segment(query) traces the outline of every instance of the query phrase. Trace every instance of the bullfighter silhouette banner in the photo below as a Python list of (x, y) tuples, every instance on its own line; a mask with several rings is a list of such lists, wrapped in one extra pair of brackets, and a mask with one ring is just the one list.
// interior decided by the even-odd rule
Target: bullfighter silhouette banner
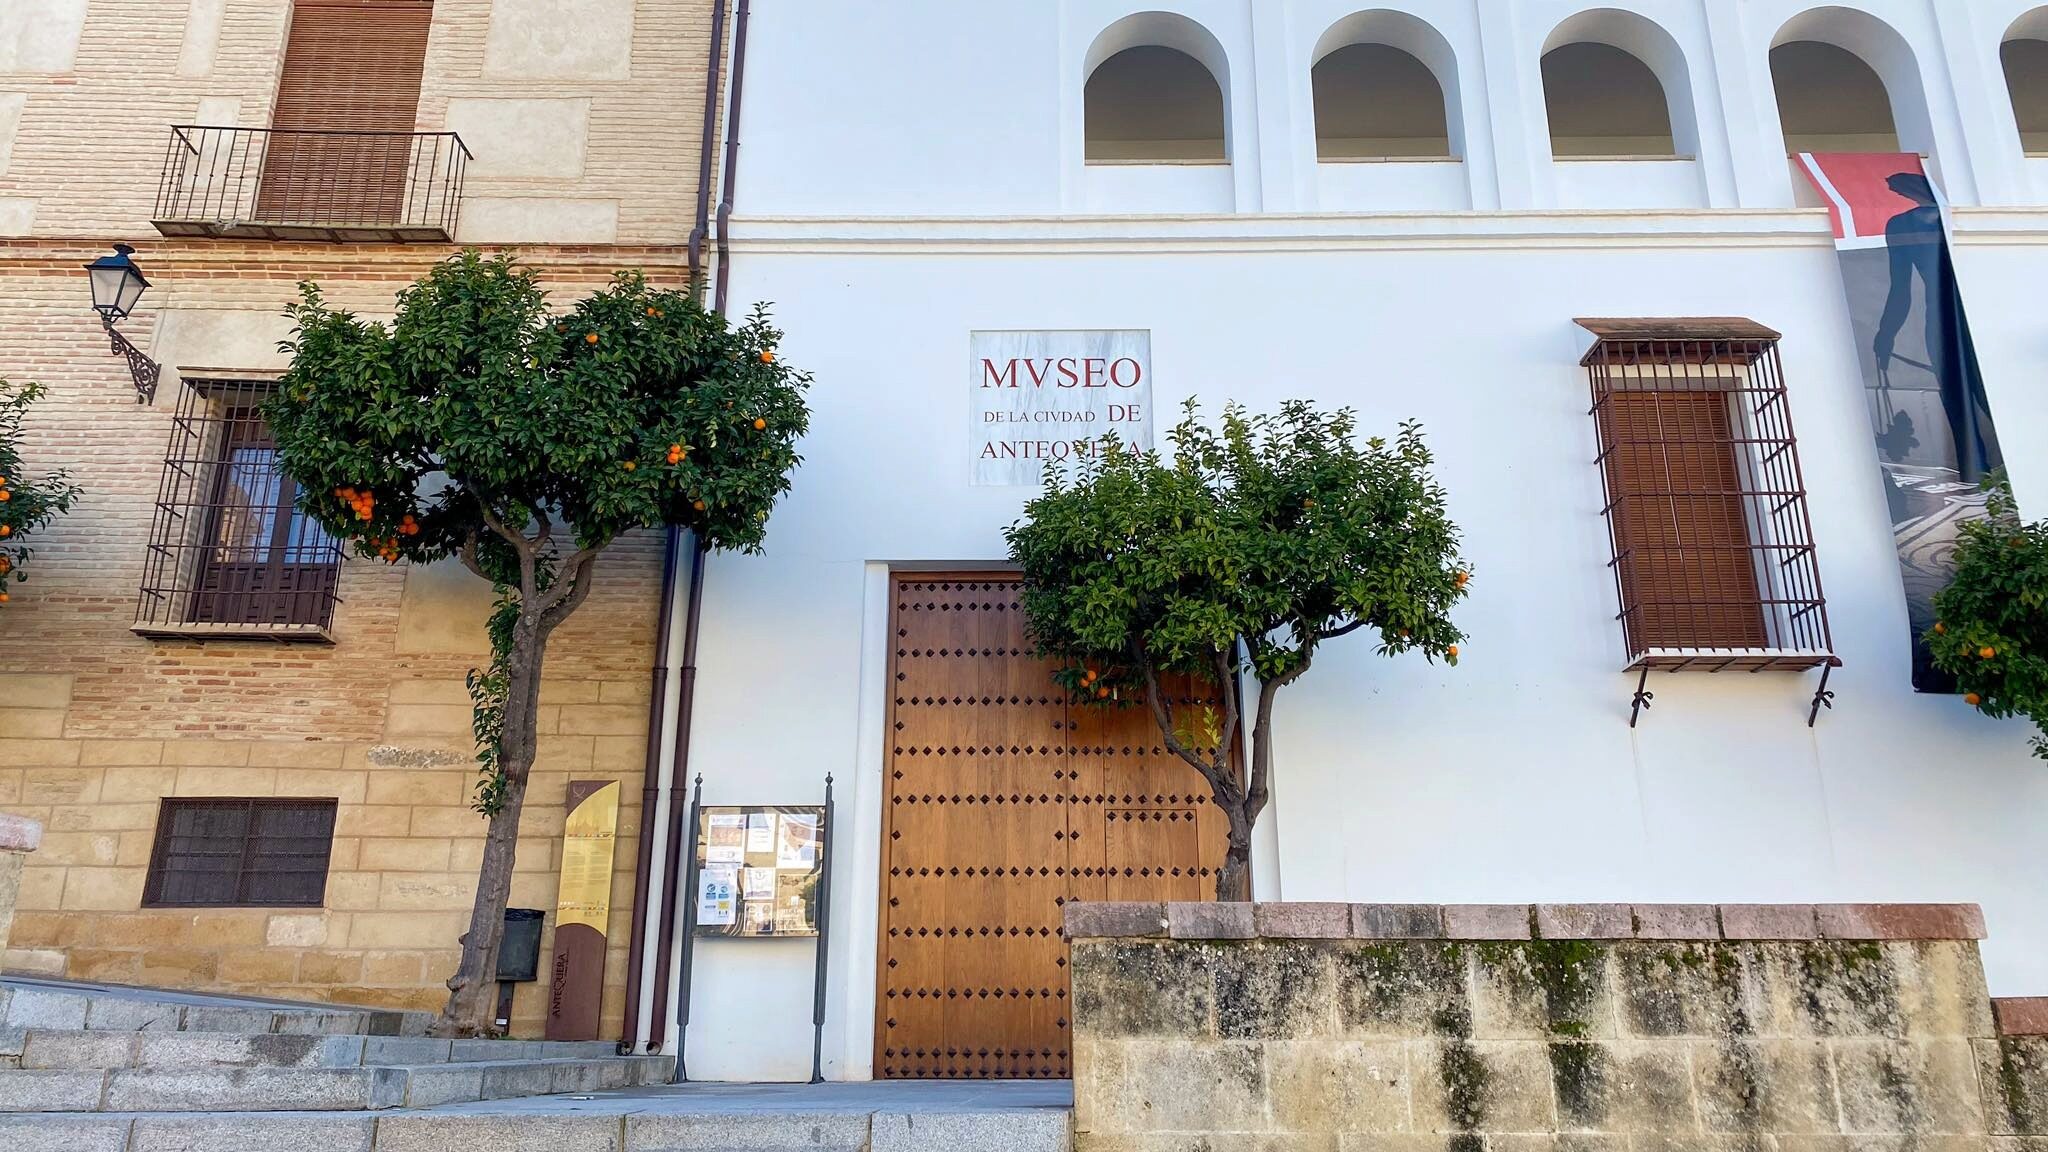
[(1984, 479), (2002, 467), (2002, 458), (1949, 247), (1943, 202), (1916, 154), (1801, 154), (1799, 165), (1829, 204), (1907, 601), (1913, 640), (1913, 686), (1923, 692), (1953, 692), (1953, 683), (1934, 667), (1919, 637), (1934, 623), (1933, 598), (1954, 577), (1953, 553), (1960, 523), (1985, 514)]

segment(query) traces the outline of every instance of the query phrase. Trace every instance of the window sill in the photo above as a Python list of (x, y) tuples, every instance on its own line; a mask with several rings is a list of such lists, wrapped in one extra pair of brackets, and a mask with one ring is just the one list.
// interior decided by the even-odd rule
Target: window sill
[(289, 911), (320, 910), (326, 907), (324, 900), (318, 903), (228, 903), (145, 901), (138, 906), (143, 909), (172, 909), (196, 911), (211, 910), (233, 910), (264, 909)]
[(1411, 156), (1396, 155), (1392, 156), (1318, 156), (1318, 164), (1455, 164), (1462, 163), (1462, 158), (1455, 156), (1431, 155), (1415, 155)]
[(1580, 155), (1553, 156), (1553, 162), (1560, 163), (1591, 162), (1598, 163), (1631, 162), (1658, 163), (1693, 162), (1697, 158), (1690, 155), (1651, 155), (1617, 154), (1611, 155), (1590, 154)]
[(146, 638), (168, 640), (237, 640), (333, 644), (334, 640), (329, 627), (322, 625), (257, 625), (209, 622), (184, 623), (139, 623), (131, 626), (131, 631)]
[(1085, 167), (1229, 167), (1231, 162), (1228, 158), (1223, 159), (1089, 159), (1084, 161)]
[(1729, 649), (1652, 648), (1639, 655), (1622, 670), (1629, 673), (1650, 670), (1674, 672), (1691, 670), (1708, 672), (1735, 671), (1753, 672), (1770, 671), (1805, 671), (1821, 667), (1840, 667), (1842, 661), (1831, 652), (1816, 650), (1763, 648)]

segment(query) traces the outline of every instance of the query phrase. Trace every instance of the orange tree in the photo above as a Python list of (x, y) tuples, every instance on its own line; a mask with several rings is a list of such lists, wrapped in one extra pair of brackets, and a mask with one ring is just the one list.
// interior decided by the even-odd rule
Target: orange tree
[(455, 558), (498, 589), (497, 607), (489, 620), (492, 664), (470, 674), (481, 775), (475, 805), (489, 822), (472, 915), (437, 1033), (480, 1035), (492, 1026), (492, 990), (525, 790), (536, 753), (536, 712), (546, 645), (594, 587), (599, 555), (624, 532), (670, 526), (689, 528), (708, 548), (759, 551), (772, 505), (787, 490), (808, 416), (803, 394), (810, 378), (775, 359), (778, 334), (760, 311), (737, 328), (700, 306), (692, 293), (658, 289), (630, 271), (557, 315), (532, 275), (508, 256), (487, 258), (472, 250), (453, 256), (398, 296), (395, 320), (388, 326), (329, 308), (311, 284), (290, 311), (292, 364), (265, 410), (284, 470), (301, 486), (304, 511), (365, 556), (392, 562)]
[[(1307, 671), (1321, 644), (1361, 629), (1377, 633), (1383, 655), (1415, 651), (1456, 664), (1461, 636), (1448, 615), (1470, 579), (1420, 429), (1405, 423), (1395, 439), (1357, 442), (1352, 412), (1321, 413), (1303, 401), (1287, 403), (1276, 415), (1248, 415), (1235, 405), (1225, 409), (1220, 430), (1203, 425), (1192, 400), (1183, 421), (1170, 433), (1171, 459), (1104, 441), (1069, 477), (1056, 469), (1007, 535), (1012, 559), (1022, 568), (1025, 610), (1036, 649), (1062, 666), (1054, 678), (1079, 700), (1099, 707), (1135, 702), (1149, 709), (1169, 749), (1199, 773), (1228, 822), (1228, 846), (1217, 884), (1217, 899), (1247, 900), (1251, 832), (1269, 797), (1275, 695)], [(1241, 770), (1240, 674), (1256, 680), (1249, 770)], [(1216, 704), (1176, 705), (1171, 677), (1188, 677), (1212, 690)]]
[(0, 605), (8, 601), (8, 585), (27, 579), (25, 568), (34, 553), (27, 538), (71, 507), (79, 491), (60, 471), (33, 478), (27, 476), (19, 455), (18, 446), (21, 422), (29, 406), (43, 395), (37, 385), (14, 386), (0, 378)]
[(2024, 522), (2019, 518), (2009, 485), (2000, 477), (1990, 489), (1989, 516), (1964, 522), (1955, 555), (1956, 577), (1934, 600), (1938, 621), (1925, 636), (1936, 667), (1954, 676), (1968, 703), (1993, 717), (2026, 716), (2037, 726), (2034, 754), (2048, 760), (2048, 521)]

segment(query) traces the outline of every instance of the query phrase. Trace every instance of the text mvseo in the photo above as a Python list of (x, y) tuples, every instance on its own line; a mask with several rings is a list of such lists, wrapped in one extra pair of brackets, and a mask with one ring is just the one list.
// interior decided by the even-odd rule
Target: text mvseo
[(982, 359), (982, 387), (1015, 389), (1026, 386), (1037, 388), (1047, 387), (1097, 389), (1111, 387), (1134, 388), (1143, 382), (1143, 367), (1136, 359), (1128, 357), (1115, 359), (1066, 357), (1062, 358), (1012, 358), (1000, 365), (989, 357)]

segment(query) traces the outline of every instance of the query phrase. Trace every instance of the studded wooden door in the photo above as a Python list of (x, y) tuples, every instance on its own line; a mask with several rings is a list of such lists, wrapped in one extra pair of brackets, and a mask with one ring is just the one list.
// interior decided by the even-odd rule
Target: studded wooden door
[(1069, 1076), (1069, 986), (1060, 910), (1066, 899), (1190, 900), (1209, 898), (1226, 841), (1221, 818), (1193, 770), (1167, 752), (1147, 711), (1072, 707), (1050, 679), (1051, 666), (1032, 657), (1016, 581), (1011, 576), (898, 576), (893, 587), (890, 731), (886, 778), (875, 1069), (881, 1078), (1063, 1078)]

